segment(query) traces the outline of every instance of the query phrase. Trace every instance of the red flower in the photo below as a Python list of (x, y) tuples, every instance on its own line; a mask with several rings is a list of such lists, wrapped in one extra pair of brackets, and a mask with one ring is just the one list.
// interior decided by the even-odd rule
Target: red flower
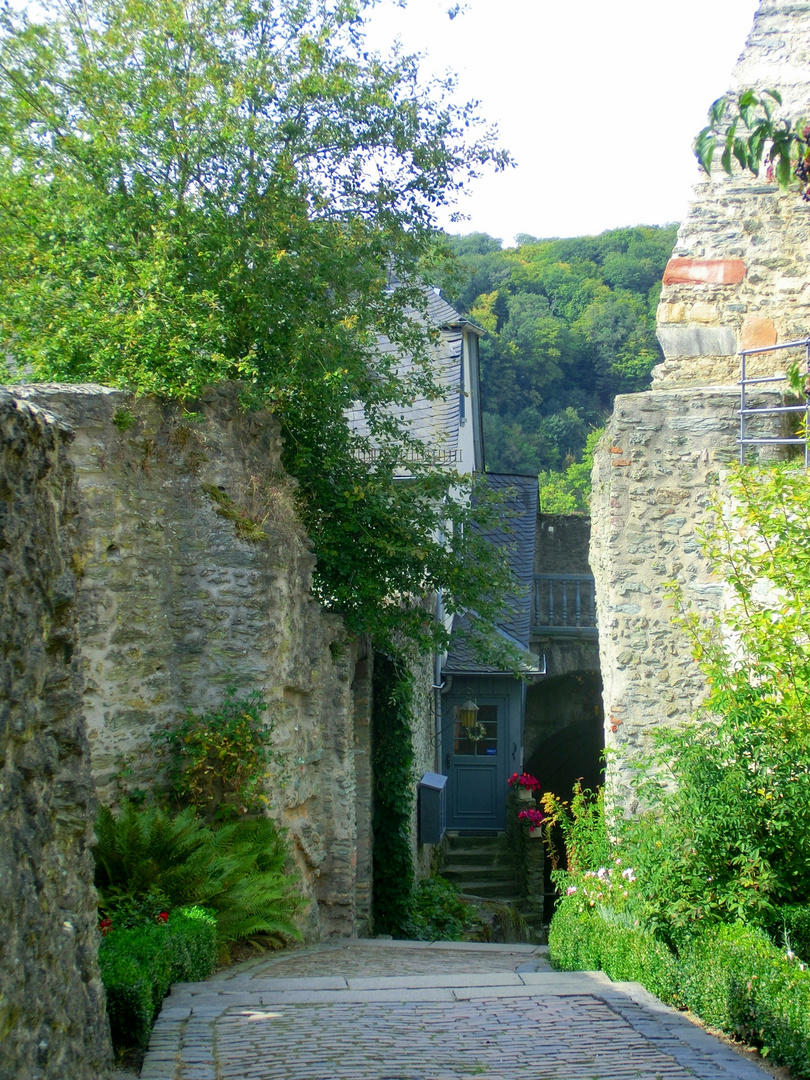
[(167, 911), (162, 911), (156, 917), (158, 922), (166, 923), (169, 919), (169, 915)]
[(529, 825), (530, 831), (534, 832), (534, 829), (542, 824), (544, 820), (544, 815), (539, 811), (535, 809), (528, 809), (530, 810), (521, 811), (518, 815), (519, 820), (526, 821)]
[(99, 925), (99, 929), (103, 937), (113, 929), (113, 923), (111, 918), (107, 917), (100, 921)]
[(532, 775), (525, 772), (519, 775), (515, 773), (509, 778), (508, 783), (510, 787), (520, 786), (525, 788), (530, 791), (541, 791), (541, 783)]

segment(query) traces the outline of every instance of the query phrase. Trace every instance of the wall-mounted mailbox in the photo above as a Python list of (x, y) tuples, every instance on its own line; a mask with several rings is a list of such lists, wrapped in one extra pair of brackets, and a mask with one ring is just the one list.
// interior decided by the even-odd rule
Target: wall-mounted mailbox
[(426, 772), (418, 783), (418, 839), (421, 844), (439, 844), (446, 830), (446, 791), (447, 777), (433, 772)]

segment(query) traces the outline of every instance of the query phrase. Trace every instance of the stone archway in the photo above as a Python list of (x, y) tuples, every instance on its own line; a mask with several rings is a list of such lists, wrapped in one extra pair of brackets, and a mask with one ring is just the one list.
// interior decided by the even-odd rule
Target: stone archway
[(570, 799), (573, 782), (582, 777), (584, 787), (594, 788), (603, 782), (602, 752), (604, 747), (604, 737), (600, 674), (593, 671), (579, 671), (538, 682), (528, 690), (524, 731), (524, 769), (539, 778), (544, 791), (552, 791), (561, 798)]

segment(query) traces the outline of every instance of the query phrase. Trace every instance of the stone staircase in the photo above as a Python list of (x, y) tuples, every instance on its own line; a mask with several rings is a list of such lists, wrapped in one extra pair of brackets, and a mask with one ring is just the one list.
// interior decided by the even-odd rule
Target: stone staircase
[(515, 862), (505, 834), (479, 835), (448, 833), (445, 838), (439, 872), (444, 877), (453, 882), (462, 894), (505, 903), (519, 903), (521, 899)]

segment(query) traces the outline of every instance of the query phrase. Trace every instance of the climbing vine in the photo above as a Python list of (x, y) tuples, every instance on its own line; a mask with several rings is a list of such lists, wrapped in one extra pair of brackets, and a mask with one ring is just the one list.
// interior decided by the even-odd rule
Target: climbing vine
[(374, 709), (372, 729), (372, 761), (374, 780), (373, 832), (373, 923), (376, 932), (400, 936), (411, 912), (414, 872), (409, 832), (413, 801), (412, 784), (413, 749), (411, 731), (411, 711), (413, 696), (413, 677), (402, 656), (376, 652), (374, 659), (373, 689)]

